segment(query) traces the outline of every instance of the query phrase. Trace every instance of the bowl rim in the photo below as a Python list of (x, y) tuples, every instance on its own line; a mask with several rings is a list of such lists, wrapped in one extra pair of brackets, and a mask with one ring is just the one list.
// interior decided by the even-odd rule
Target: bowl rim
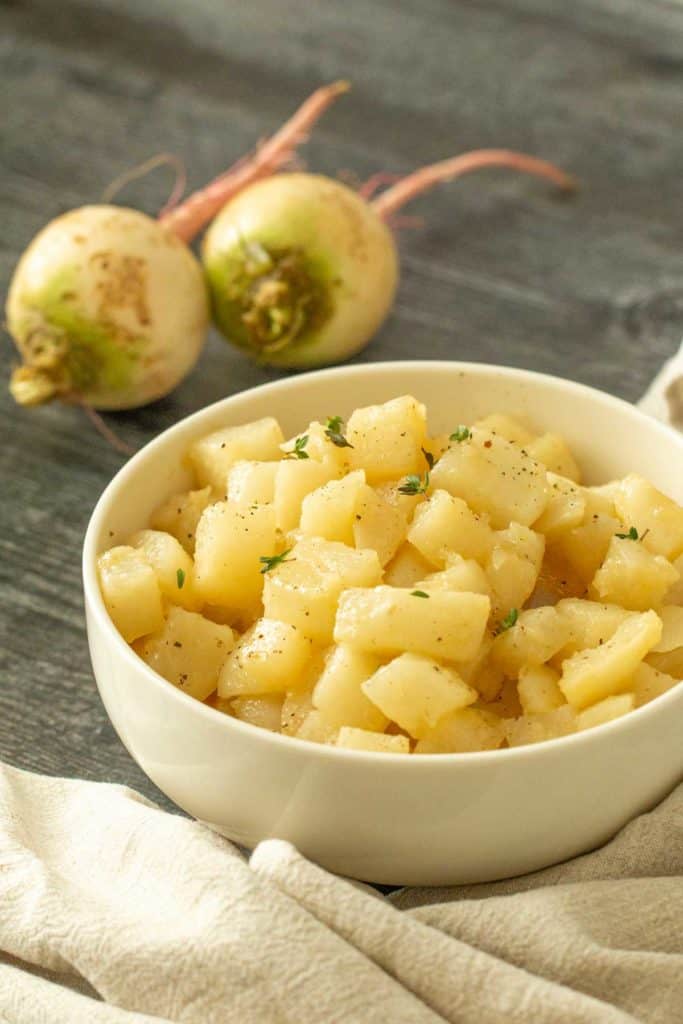
[(369, 758), (372, 764), (412, 765), (401, 770), (416, 771), (447, 765), (506, 764), (516, 760), (549, 756), (602, 741), (615, 731), (637, 727), (683, 697), (680, 683), (651, 701), (618, 718), (582, 731), (530, 744), (484, 751), (439, 753), (414, 756), (401, 753), (359, 750), (312, 742), (257, 727), (221, 712), (175, 687), (142, 660), (116, 629), (107, 611), (100, 591), (96, 567), (98, 534), (111, 504), (140, 464), (166, 444), (172, 435), (191, 431), (192, 425), (211, 417), (223, 407), (252, 395), (296, 389), (298, 382), (341, 376), (381, 376), (388, 372), (412, 370), (433, 373), (475, 373), (486, 377), (505, 376), (522, 381), (528, 380), (589, 397), (642, 420), (653, 431), (683, 450), (683, 434), (643, 412), (632, 404), (597, 388), (550, 374), (508, 366), (451, 360), (395, 360), (385, 362), (344, 365), (301, 373), (251, 387), (214, 402), (182, 418), (149, 441), (122, 466), (102, 491), (90, 516), (83, 543), (82, 568), (85, 606), (133, 672), (142, 673), (147, 683), (187, 710), (205, 716), (216, 726), (220, 720), (228, 735), (233, 728), (261, 743), (282, 747), (283, 753), (338, 759), (351, 759), (358, 764)]

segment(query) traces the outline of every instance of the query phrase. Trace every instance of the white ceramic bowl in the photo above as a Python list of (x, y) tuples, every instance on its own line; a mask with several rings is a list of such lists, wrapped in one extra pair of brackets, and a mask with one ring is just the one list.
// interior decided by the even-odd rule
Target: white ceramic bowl
[(438, 433), (495, 411), (519, 415), (565, 436), (581, 463), (587, 482), (600, 482), (636, 470), (683, 503), (683, 437), (621, 401), (594, 390), (555, 378), (506, 368), (447, 362), (401, 362), (345, 367), (296, 376), (231, 397), (189, 417), (151, 442), (118, 473), (99, 500), (89, 526), (84, 547), (84, 586), (90, 650), (97, 684), (108, 714), (127, 749), (155, 784), (184, 810), (249, 848), (265, 837), (285, 838), (327, 869), (354, 877), (388, 884), (438, 884), (483, 881), (528, 872), (586, 851), (604, 842), (628, 820), (663, 797), (683, 774), (683, 685), (619, 720), (582, 733), (538, 745), (491, 752), (413, 757), (348, 751), (284, 737), (246, 725), (195, 701), (158, 676), (139, 659), (117, 633), (102, 603), (96, 576), (96, 555), (144, 525), (158, 502), (190, 484), (182, 456), (192, 440), (216, 428), (274, 414), (290, 435), (314, 418), (351, 412), (353, 408), (410, 392), (427, 404), (431, 424)]

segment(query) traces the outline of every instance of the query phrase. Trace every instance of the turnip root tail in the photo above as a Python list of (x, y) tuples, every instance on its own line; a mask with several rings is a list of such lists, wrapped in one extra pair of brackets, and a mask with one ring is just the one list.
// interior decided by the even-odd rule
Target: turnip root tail
[(88, 418), (95, 429), (114, 450), (122, 454), (129, 456), (135, 454), (136, 449), (131, 446), (122, 440), (111, 427), (109, 427), (101, 415), (91, 406), (87, 403), (76, 399), (76, 404), (80, 405)]
[(96, 430), (115, 451), (127, 455), (133, 455), (135, 450), (120, 438), (106, 423), (100, 414), (78, 394), (59, 387), (53, 378), (40, 367), (30, 366), (20, 366), (15, 368), (11, 376), (9, 387), (10, 392), (18, 404), (24, 406), (34, 406), (43, 404), (57, 397), (69, 404), (80, 406)]
[(565, 191), (573, 191), (576, 187), (576, 180), (553, 164), (543, 160), (510, 150), (484, 149), (473, 151), (420, 168), (396, 183), (372, 201), (371, 205), (379, 216), (386, 219), (418, 195), (441, 183), (450, 181), (465, 174), (487, 167), (504, 167), (547, 179)]
[(206, 224), (210, 222), (231, 197), (258, 179), (271, 175), (290, 160), (296, 148), (304, 142), (310, 129), (334, 100), (349, 89), (349, 82), (338, 81), (315, 91), (274, 135), (259, 145), (253, 155), (239, 161), (227, 171), (204, 188), (189, 197), (173, 210), (160, 214), (159, 221), (185, 242), (190, 242)]
[(103, 192), (101, 202), (105, 204), (110, 204), (116, 195), (129, 183), (145, 176), (159, 167), (170, 166), (175, 169), (175, 179), (173, 187), (168, 199), (159, 216), (177, 205), (181, 198), (186, 186), (186, 172), (183, 162), (173, 153), (159, 153), (138, 165), (127, 170), (116, 177)]

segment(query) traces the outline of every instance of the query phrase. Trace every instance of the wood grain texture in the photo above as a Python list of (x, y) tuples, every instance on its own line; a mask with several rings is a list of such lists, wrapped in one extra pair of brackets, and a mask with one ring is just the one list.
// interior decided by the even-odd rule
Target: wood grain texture
[[(579, 0), (571, 5), (561, 0), (349, 0), (345, 3), (268, 0), (174, 0), (0, 0), (0, 72), (4, 102), (0, 150), (0, 276), (3, 293), (20, 252), (45, 221), (72, 206), (95, 200), (119, 172), (165, 149), (185, 160), (192, 187), (211, 177), (275, 128), (316, 84), (342, 75), (353, 78), (354, 90), (327, 115), (304, 152), (309, 166), (327, 174), (350, 171), (360, 180), (380, 169), (400, 172), (466, 148), (491, 145), (522, 148), (560, 163), (582, 180), (581, 192), (573, 201), (559, 200), (538, 182), (491, 170), (419, 199), (410, 211), (424, 218), (423, 228), (401, 232), (402, 284), (396, 310), (362, 359), (458, 357), (552, 371), (635, 400), (680, 339), (683, 326), (683, 222), (680, 217), (683, 140), (683, 6), (661, 0)], [(127, 783), (159, 799), (112, 732), (94, 687), (84, 632), (79, 563), (82, 538), (90, 510), (122, 459), (92, 435), (77, 410), (55, 407), (29, 411), (14, 408), (3, 387), (0, 400), (2, 499), (0, 506), (1, 757), (26, 768)], [(253, 366), (213, 336), (199, 368), (172, 397), (140, 411), (112, 417), (118, 431), (135, 447), (207, 402), (277, 376)], [(128, 188), (120, 200), (153, 212), (164, 202), (170, 183), (160, 172)], [(14, 357), (10, 342), (3, 340), (4, 378)]]

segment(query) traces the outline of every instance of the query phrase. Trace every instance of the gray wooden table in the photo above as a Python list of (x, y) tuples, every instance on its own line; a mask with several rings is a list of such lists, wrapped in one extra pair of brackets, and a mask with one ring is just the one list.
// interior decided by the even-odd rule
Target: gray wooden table
[[(492, 145), (523, 149), (557, 161), (582, 179), (582, 192), (574, 201), (560, 201), (538, 182), (493, 170), (437, 191), (413, 205), (425, 226), (401, 233), (403, 279), (395, 312), (362, 359), (451, 357), (503, 363), (557, 373), (635, 400), (683, 333), (683, 6), (661, 0), (480, 0), (344, 0), (192, 0), (0, 0), (0, 74), (3, 102), (0, 149), (0, 275), (3, 293), (15, 262), (36, 231), (58, 212), (98, 199), (107, 184), (123, 170), (162, 150), (174, 151), (186, 162), (192, 187), (211, 177), (275, 128), (314, 86), (339, 76), (352, 77), (354, 90), (327, 115), (304, 153), (309, 166), (330, 175), (349, 170), (362, 179), (379, 170), (399, 172), (468, 148)], [(0, 758), (28, 769), (125, 783), (160, 798), (118, 742), (95, 691), (85, 638), (79, 564), (83, 533), (93, 504), (123, 460), (91, 433), (77, 410), (55, 406), (32, 411), (15, 409), (3, 386), (0, 392), (0, 650)], [(141, 411), (111, 417), (121, 435), (136, 447), (206, 403), (276, 376), (249, 363), (214, 336), (197, 371), (169, 398)], [(155, 213), (170, 187), (161, 172), (128, 188), (120, 200)], [(3, 380), (14, 357), (11, 343), (3, 339)]]

